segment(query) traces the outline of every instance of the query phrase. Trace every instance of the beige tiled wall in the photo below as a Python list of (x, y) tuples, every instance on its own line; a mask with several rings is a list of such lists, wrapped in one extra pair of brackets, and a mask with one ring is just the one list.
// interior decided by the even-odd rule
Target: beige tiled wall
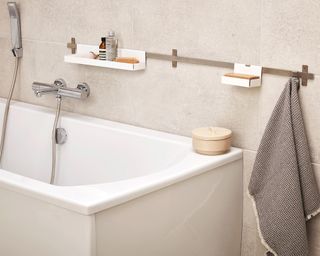
[[(249, 179), (257, 148), (267, 122), (278, 97), (288, 78), (268, 75), (264, 75), (262, 88), (249, 89), (227, 86), (220, 83), (221, 75), (228, 70), (217, 68), (184, 64), (178, 64), (178, 69), (172, 69), (170, 63), (149, 59), (147, 69), (141, 72), (131, 72), (73, 65), (64, 63), (63, 56), (67, 51), (66, 43), (73, 35), (79, 43), (98, 44), (101, 36), (106, 34), (108, 30), (114, 29), (119, 37), (121, 47), (166, 53), (170, 53), (172, 48), (177, 48), (182, 55), (271, 66), (292, 69), (300, 69), (302, 64), (308, 64), (311, 71), (317, 74), (316, 79), (306, 88), (301, 88), (301, 100), (316, 174), (320, 181), (320, 117), (319, 113), (320, 103), (320, 1), (307, 0), (245, 0), (241, 1), (233, 0), (134, 0), (20, 0), (22, 23), (24, 54), (21, 64), (15, 98), (22, 101), (53, 107), (56, 101), (51, 97), (36, 98), (31, 90), (31, 83), (36, 80), (50, 82), (59, 77), (64, 78), (71, 86), (80, 81), (85, 81), (91, 85), (92, 93), (88, 100), (80, 103), (69, 100), (64, 100), (63, 109), (103, 118), (189, 136), (192, 129), (199, 126), (216, 125), (227, 127), (234, 131), (234, 145), (244, 149), (245, 188)], [(5, 0), (0, 0), (0, 96), (7, 96), (13, 65), (13, 59), (10, 54), (9, 23)], [(255, 220), (249, 200), (244, 192), (244, 219), (242, 256), (263, 255), (263, 248), (260, 244), (257, 234)], [(311, 255), (320, 255), (320, 216), (309, 223)]]

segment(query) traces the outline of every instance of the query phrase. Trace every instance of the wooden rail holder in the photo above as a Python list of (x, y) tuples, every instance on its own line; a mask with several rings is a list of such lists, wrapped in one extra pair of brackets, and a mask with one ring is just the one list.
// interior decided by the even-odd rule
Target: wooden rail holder
[(172, 49), (172, 66), (173, 68), (177, 68), (177, 59), (176, 61), (177, 57), (177, 49)]
[(308, 65), (303, 65), (302, 67), (302, 71), (301, 78), (302, 84), (303, 86), (307, 86), (308, 82)]
[(71, 49), (72, 54), (75, 54), (77, 49), (76, 39), (73, 37), (71, 38), (71, 42), (67, 43), (67, 48)]

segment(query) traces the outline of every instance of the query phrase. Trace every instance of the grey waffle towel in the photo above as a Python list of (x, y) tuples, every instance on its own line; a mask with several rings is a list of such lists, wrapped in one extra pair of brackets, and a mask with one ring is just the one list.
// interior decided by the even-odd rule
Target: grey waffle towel
[(260, 237), (262, 242), (268, 251), (266, 255), (291, 256), (308, 256), (308, 245), (306, 227), (306, 221), (319, 212), (320, 202), (320, 197), (312, 167), (310, 155), (301, 112), (298, 93), (299, 87), (299, 79), (295, 78), (291, 78), (287, 84), (278, 101), (267, 126), (258, 150), (248, 190), (250, 195), (253, 200), (257, 218)]

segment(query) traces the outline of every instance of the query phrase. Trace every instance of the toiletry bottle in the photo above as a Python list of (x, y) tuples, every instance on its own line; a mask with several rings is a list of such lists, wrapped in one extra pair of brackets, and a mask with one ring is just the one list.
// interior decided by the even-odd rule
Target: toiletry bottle
[(115, 37), (115, 35), (114, 31), (110, 31), (107, 38), (106, 39), (106, 59), (112, 61), (116, 59), (117, 55), (118, 41)]
[(101, 42), (99, 46), (99, 59), (102, 60), (106, 60), (106, 39), (107, 38), (103, 37), (101, 38)]

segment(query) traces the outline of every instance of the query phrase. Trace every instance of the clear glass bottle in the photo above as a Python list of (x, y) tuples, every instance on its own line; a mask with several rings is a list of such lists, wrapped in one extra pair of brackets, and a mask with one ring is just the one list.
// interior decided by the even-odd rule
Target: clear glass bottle
[(106, 37), (102, 37), (101, 40), (101, 42), (99, 46), (99, 59), (102, 60), (106, 60)]
[(106, 59), (110, 61), (112, 61), (116, 59), (117, 55), (118, 41), (115, 37), (115, 33), (114, 31), (110, 31), (108, 34), (108, 37), (106, 39)]

